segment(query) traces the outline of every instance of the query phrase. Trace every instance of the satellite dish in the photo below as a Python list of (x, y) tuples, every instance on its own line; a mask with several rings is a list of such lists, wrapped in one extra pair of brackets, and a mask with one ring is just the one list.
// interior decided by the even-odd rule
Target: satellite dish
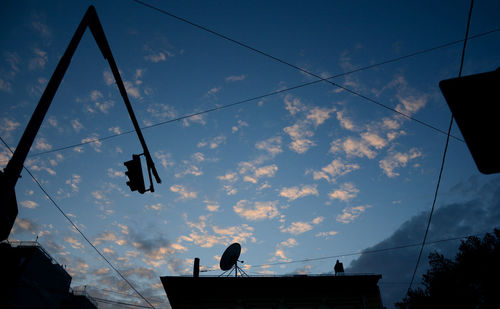
[(241, 252), (241, 245), (238, 243), (233, 243), (225, 250), (220, 260), (220, 266), (221, 270), (226, 271), (230, 270), (231, 269), (236, 265)]

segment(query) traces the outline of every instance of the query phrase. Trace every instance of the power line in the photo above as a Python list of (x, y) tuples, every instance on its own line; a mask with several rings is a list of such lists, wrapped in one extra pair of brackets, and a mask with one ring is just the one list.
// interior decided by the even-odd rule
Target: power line
[[(300, 84), (290, 87), (268, 93), (239, 101), (198, 112), (189, 114), (176, 118), (141, 127), (142, 130), (144, 130), (171, 123), (197, 116), (247, 103), (290, 91), (320, 83), (326, 80), (332, 79), (359, 72), (395, 62), (455, 45), (464, 41), (462, 39), (448, 42), (429, 48), (410, 53), (402, 56), (386, 60), (370, 65), (360, 67), (356, 69), (313, 81)], [(117, 137), (136, 132), (133, 130), (129, 130), (100, 138), (97, 138), (84, 142), (77, 143), (50, 150), (29, 155), (31, 157), (47, 154), (86, 145), (96, 142), (100, 142)], [(423, 125), (439, 133), (446, 135), (446, 131), (440, 129), (432, 125), (411, 116), (405, 115), (406, 118), (414, 120)], [(470, 39), (479, 38), (500, 31), (500, 27), (489, 31), (483, 32), (470, 37)], [(459, 137), (452, 135), (449, 136), (463, 143), (465, 141)]]
[[(338, 258), (342, 257), (359, 255), (366, 254), (371, 254), (389, 251), (421, 246), (423, 243), (417, 243), (401, 245), (385, 248), (369, 250), (365, 250), (354, 252), (321, 257), (315, 258), (309, 258), (298, 260), (279, 262), (262, 264), (256, 265), (252, 265), (252, 267), (265, 267), (279, 265), (299, 263), (319, 261), (324, 260)], [(434, 244), (444, 242), (460, 240), (465, 238), (482, 236), (488, 232), (484, 232), (482, 233), (457, 237), (448, 238), (436, 240), (434, 241), (426, 242), (425, 245)], [(212, 271), (216, 271), (218, 269), (208, 269), (204, 272)]]
[[(51, 196), (45, 189), (38, 180), (31, 172), (28, 168), (23, 165), (24, 170), (30, 175), (34, 182), (35, 182), (45, 195), (52, 203), (57, 209), (70, 223), (75, 229), (93, 249), (97, 252), (116, 273), (137, 293), (151, 308), (155, 308), (121, 273), (99, 250), (96, 246), (94, 246), (90, 240), (86, 236), (70, 218), (66, 214)], [(10, 147), (0, 135), (0, 139), (7, 149), (12, 153), (14, 153)]]
[[(242, 42), (220, 33), (207, 27), (200, 25), (189, 20), (139, 0), (133, 0), (134, 2), (157, 11), (163, 14), (176, 19), (226, 40), (240, 46), (250, 50), (273, 60), (288, 66), (303, 73), (314, 77), (321, 81), (327, 82), (333, 86), (340, 88), (367, 101), (382, 107), (409, 119), (436, 130), (436, 129), (442, 133), (447, 133), (424, 122), (412, 117), (393, 108), (377, 101), (356, 91), (329, 80), (334, 77), (324, 78), (303, 68), (302, 68), (282, 59)], [(391, 61), (386, 62), (390, 63)]]
[(137, 304), (129, 303), (118, 301), (111, 300), (107, 299), (99, 298), (92, 296), (93, 299), (98, 302), (108, 304), (112, 304), (124, 306), (142, 308), (150, 308), (150, 307)]
[[(412, 276), (411, 280), (408, 287), (407, 294), (410, 290), (412, 285), (419, 265), (422, 253), (426, 240), (430, 226), (436, 202), (440, 184), (444, 167), (447, 151), (449, 143), (450, 133), (452, 128), (453, 120), (453, 115), (452, 113), (449, 125), (447, 137), (443, 153), (441, 165), (438, 179), (435, 191), (432, 205), (427, 224), (421, 247), (418, 256), (417, 260)], [(470, 10), (469, 11), (466, 29), (464, 42), (462, 50), (460, 66), (458, 76), (460, 78), (462, 74), (463, 64), (465, 56), (465, 53), (469, 30), (474, 0), (471, 0)]]

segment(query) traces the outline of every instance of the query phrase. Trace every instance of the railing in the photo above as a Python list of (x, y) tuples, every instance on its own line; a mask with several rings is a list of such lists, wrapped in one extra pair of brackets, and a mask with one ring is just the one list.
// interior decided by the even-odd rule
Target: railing
[(55, 260), (37, 241), (26, 241), (10, 240), (12, 241), (7, 240), (2, 242), (4, 243), (8, 243), (13, 247), (18, 247), (25, 248), (36, 247), (50, 260), (52, 264), (58, 265), (62, 267), (62, 265)]

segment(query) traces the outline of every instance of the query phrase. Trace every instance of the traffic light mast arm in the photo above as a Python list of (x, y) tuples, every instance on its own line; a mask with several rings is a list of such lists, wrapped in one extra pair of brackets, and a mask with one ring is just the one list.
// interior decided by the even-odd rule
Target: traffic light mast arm
[(7, 239), (13, 226), (18, 213), (18, 209), (15, 194), (15, 187), (17, 182), (20, 177), (26, 158), (46, 114), (68, 68), (75, 51), (87, 27), (89, 27), (105, 59), (107, 59), (111, 69), (140, 141), (146, 160), (151, 185), (150, 190), (154, 191), (151, 175), (152, 171), (158, 184), (162, 182), (158, 174), (135, 116), (110, 48), (99, 20), (94, 6), (90, 6), (83, 17), (49, 81), (29, 122), (12, 156), (4, 170), (0, 172), (0, 241)]
[(143, 149), (146, 160), (151, 186), (153, 189), (153, 183), (151, 177), (151, 170), (158, 184), (162, 182), (158, 174), (151, 156), (139, 125), (136, 118), (118, 69), (102, 27), (102, 26), (95, 12), (95, 16), (92, 20), (89, 26), (92, 33), (105, 59), (107, 59), (116, 82), (127, 109), (132, 122)]

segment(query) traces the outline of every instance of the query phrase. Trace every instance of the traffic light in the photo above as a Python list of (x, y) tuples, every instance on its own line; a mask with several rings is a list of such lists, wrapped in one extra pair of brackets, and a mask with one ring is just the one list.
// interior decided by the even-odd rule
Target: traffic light
[(125, 173), (129, 180), (125, 183), (130, 187), (131, 191), (137, 191), (142, 194), (146, 193), (141, 163), (140, 156), (136, 154), (132, 155), (132, 160), (123, 163), (127, 167), (127, 171)]

